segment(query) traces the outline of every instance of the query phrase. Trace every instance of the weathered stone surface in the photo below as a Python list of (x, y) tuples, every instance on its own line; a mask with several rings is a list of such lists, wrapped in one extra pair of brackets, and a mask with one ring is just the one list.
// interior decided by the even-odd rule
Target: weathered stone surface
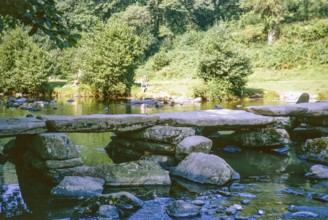
[(182, 200), (176, 200), (172, 205), (168, 207), (167, 212), (170, 216), (175, 218), (190, 217), (194, 217), (200, 214), (201, 209), (202, 208), (198, 206)]
[(296, 104), (303, 103), (308, 103), (310, 99), (310, 95), (307, 93), (302, 93), (298, 99), (296, 103)]
[(119, 215), (118, 210), (115, 206), (109, 205), (101, 205), (99, 208), (98, 212), (98, 216), (101, 218), (103, 218), (113, 220), (119, 220)]
[(328, 217), (328, 209), (326, 207), (314, 206), (300, 206), (292, 205), (287, 209), (292, 212), (311, 212), (319, 214), (321, 218)]
[(144, 140), (161, 142), (173, 144), (177, 144), (181, 141), (186, 137), (190, 136), (195, 135), (195, 130), (191, 128), (174, 127), (168, 126), (152, 126), (154, 127), (147, 128), (143, 130), (141, 130), (137, 132), (132, 132), (117, 134), (120, 136), (127, 137), (130, 139)]
[(263, 128), (265, 129), (260, 129), (255, 131), (241, 132), (243, 131), (237, 132), (231, 135), (233, 141), (237, 144), (241, 146), (248, 147), (267, 147), (282, 146), (290, 143), (290, 140), (288, 132), (284, 129), (268, 128)]
[(162, 169), (156, 162), (139, 160), (139, 161), (117, 164), (112, 164), (104, 165), (100, 166), (90, 167), (87, 173), (88, 176), (91, 176), (105, 179), (105, 184), (113, 186), (130, 186), (153, 185), (170, 185), (171, 183), (169, 176), (169, 172)]
[(44, 116), (42, 117), (46, 122), (49, 131), (60, 132), (109, 132), (107, 131), (116, 132), (122, 132), (138, 130), (144, 128), (154, 125), (158, 121), (158, 116), (153, 115), (131, 114), (104, 115), (100, 114), (93, 114), (95, 115), (73, 116)]
[(80, 166), (84, 165), (82, 159), (80, 158), (75, 158), (63, 160), (44, 160), (36, 155), (36, 154), (30, 151), (26, 151), (28, 152), (25, 152), (23, 157), (24, 159), (25, 165), (30, 166), (34, 169), (38, 170), (53, 169), (69, 168), (72, 167)]
[(195, 182), (211, 184), (219, 185), (223, 185), (229, 181), (233, 178), (238, 176), (238, 173), (235, 172), (226, 161), (219, 157), (215, 155), (206, 154), (202, 153), (191, 153), (182, 161), (175, 167), (170, 169), (170, 173), (176, 176), (179, 176), (190, 180)]
[(145, 141), (141, 141), (130, 139), (116, 138), (112, 138), (112, 141), (126, 148), (128, 148), (136, 150), (142, 152), (146, 151), (151, 152), (157, 154), (170, 155), (174, 155), (175, 147), (175, 146), (171, 144), (161, 143), (149, 142)]
[(161, 155), (145, 155), (140, 158), (140, 160), (153, 161), (158, 163), (162, 169), (166, 169), (166, 170), (176, 165), (176, 160), (173, 156)]
[(309, 172), (305, 175), (307, 178), (314, 179), (328, 179), (328, 166), (320, 165), (314, 165), (310, 168), (310, 172)]
[(88, 170), (89, 172), (89, 167), (85, 166), (80, 166), (76, 167), (69, 168), (55, 169), (50, 169), (43, 173), (42, 173), (44, 177), (47, 180), (53, 183), (57, 183), (57, 184), (63, 180), (65, 176), (87, 176)]
[[(83, 202), (75, 209), (78, 211), (73, 214), (76, 219), (90, 219), (90, 212), (98, 212), (99, 215), (101, 206), (110, 204), (115, 205), (121, 217), (125, 219), (128, 215), (144, 206), (144, 202), (131, 193), (122, 191), (123, 192), (112, 193), (93, 196), (89, 198)], [(98, 215), (98, 219), (114, 219), (116, 218), (104, 217), (100, 218)], [(109, 209), (104, 207), (104, 211)]]
[(61, 183), (51, 190), (51, 195), (58, 198), (66, 198), (83, 199), (83, 198), (101, 194), (103, 190), (103, 186), (105, 181), (103, 179), (90, 177), (86, 176), (82, 177), (76, 176), (67, 176), (60, 182)]
[(47, 132), (45, 121), (34, 118), (0, 118), (0, 138), (27, 134), (39, 134)]
[(61, 133), (45, 133), (47, 134), (42, 134), (33, 136), (30, 144), (29, 149), (31, 150), (41, 157), (42, 159), (47, 160), (57, 160), (74, 158), (78, 157), (78, 152), (75, 145), (71, 142), (70, 138), (65, 134)]
[(201, 136), (189, 136), (191, 137), (187, 137), (180, 142), (176, 147), (175, 156), (178, 160), (182, 160), (188, 155), (193, 152), (202, 152), (207, 154), (210, 152), (212, 145), (212, 141), (208, 138)]
[(161, 113), (156, 115), (159, 116), (159, 124), (175, 126), (183, 126), (192, 127), (190, 126), (199, 127), (216, 127), (214, 128), (229, 130), (229, 129), (236, 130), (244, 128), (251, 128), (264, 127), (273, 124), (276, 120), (272, 117), (261, 116), (241, 110), (236, 110), (220, 109), (218, 110), (207, 110), (199, 111), (183, 112)]
[(320, 101), (322, 102), (309, 103), (305, 103), (286, 105), (274, 106), (270, 105), (262, 106), (249, 106), (245, 108), (246, 111), (255, 113), (256, 114), (270, 116), (327, 116), (328, 114), (328, 101)]
[(321, 164), (328, 164), (328, 137), (321, 137), (323, 138), (310, 139), (306, 141), (303, 148), (304, 153), (305, 154), (301, 157), (308, 160), (317, 162)]

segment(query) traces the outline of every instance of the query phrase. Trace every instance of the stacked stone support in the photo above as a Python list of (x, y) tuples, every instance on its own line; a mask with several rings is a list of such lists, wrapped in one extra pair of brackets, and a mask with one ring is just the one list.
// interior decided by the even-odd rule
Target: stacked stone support
[(62, 133), (45, 133), (47, 134), (32, 135), (26, 136), (21, 140), (22, 137), (17, 137), (16, 144), (21, 145), (24, 141), (26, 145), (25, 151), (23, 155), (23, 159), (25, 166), (32, 171), (36, 171), (45, 177), (49, 180), (53, 182), (58, 182), (62, 180), (65, 176), (69, 175), (73, 175), (75, 170), (83, 166), (83, 162), (79, 156), (78, 152), (75, 146), (67, 135)]
[(212, 146), (212, 141), (206, 137), (195, 136), (195, 129), (186, 127), (175, 127), (162, 125), (158, 125), (134, 132), (124, 132), (116, 133), (116, 136), (112, 137), (112, 142), (107, 147), (107, 149), (112, 158), (116, 162), (123, 162), (136, 160), (140, 159), (145, 160), (157, 161), (164, 169), (172, 166), (189, 154), (193, 152), (200, 152), (209, 153)]

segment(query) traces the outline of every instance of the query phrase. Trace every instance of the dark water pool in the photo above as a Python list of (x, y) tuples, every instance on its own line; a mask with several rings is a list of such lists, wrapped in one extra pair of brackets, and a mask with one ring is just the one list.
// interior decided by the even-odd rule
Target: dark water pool
[[(328, 181), (322, 181), (312, 182), (306, 179), (304, 175), (312, 164), (297, 158), (296, 153), (303, 143), (298, 142), (291, 146), (291, 151), (286, 155), (279, 155), (266, 152), (241, 150), (241, 152), (233, 153), (226, 152), (217, 146), (213, 147), (212, 153), (224, 158), (241, 176), (240, 182), (223, 189), (236, 194), (234, 196), (226, 197), (216, 193), (212, 193), (206, 208), (202, 215), (193, 219), (219, 219), (223, 216), (217, 211), (219, 207), (227, 207), (233, 204), (241, 204), (241, 200), (249, 200), (250, 205), (243, 205), (243, 210), (239, 211), (241, 216), (254, 216), (259, 219), (298, 219), (283, 214), (289, 210), (293, 204), (294, 207), (305, 206), (321, 213), (318, 219), (328, 219), (328, 204), (314, 199), (316, 194), (328, 194)], [(38, 177), (17, 169), (12, 163), (8, 162), (0, 167), (0, 181), (1, 185), (0, 206), (0, 219), (68, 219), (78, 203), (74, 202), (53, 201), (49, 196), (49, 192), (52, 186), (42, 182)], [(143, 200), (149, 200), (143, 209), (132, 215), (127, 219), (171, 219), (164, 211), (169, 198), (191, 200), (202, 198), (210, 192), (215, 192), (218, 187), (195, 184), (181, 179), (173, 178), (172, 185), (168, 187), (105, 188), (105, 192), (129, 191), (134, 193)], [(69, 104), (66, 100), (58, 100), (56, 105), (47, 107), (33, 115), (76, 115), (104, 113), (104, 109), (107, 105), (111, 114), (126, 113), (141, 113), (142, 109), (138, 106), (125, 105), (125, 102), (108, 102), (85, 99), (81, 99)], [(68, 134), (82, 152), (81, 156), (86, 165), (98, 165), (112, 162), (103, 149), (109, 142), (112, 133)], [(149, 114), (166, 111), (186, 111), (213, 108), (214, 102), (204, 104), (193, 104), (177, 105), (173, 107), (166, 106), (162, 109), (150, 108), (146, 110)], [(24, 110), (0, 106), (0, 117), (22, 117), (29, 113)], [(224, 108), (235, 108), (236, 104), (253, 105), (273, 104), (260, 101), (255, 102), (235, 103), (220, 103)], [(0, 139), (0, 147), (9, 141), (9, 138)], [(214, 202), (213, 195), (222, 198)], [(266, 213), (262, 216), (258, 214), (259, 209)], [(210, 208), (215, 207), (215, 211)]]

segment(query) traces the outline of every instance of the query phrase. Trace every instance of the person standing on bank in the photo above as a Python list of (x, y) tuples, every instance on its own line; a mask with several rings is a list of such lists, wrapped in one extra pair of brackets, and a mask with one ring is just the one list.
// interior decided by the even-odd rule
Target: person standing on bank
[(147, 86), (146, 82), (147, 80), (146, 76), (143, 76), (142, 79), (141, 86), (141, 90), (143, 93), (147, 91)]

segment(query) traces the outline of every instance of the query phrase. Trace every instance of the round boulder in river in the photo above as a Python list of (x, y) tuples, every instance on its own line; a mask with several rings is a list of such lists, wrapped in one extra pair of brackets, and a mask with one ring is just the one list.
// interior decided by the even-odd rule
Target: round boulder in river
[(231, 167), (226, 161), (219, 157), (215, 155), (200, 153), (191, 153), (175, 167), (170, 169), (170, 173), (173, 175), (182, 177), (198, 183), (204, 183), (218, 185), (223, 185), (231, 180), (235, 179), (239, 179), (239, 174), (231, 168)]

